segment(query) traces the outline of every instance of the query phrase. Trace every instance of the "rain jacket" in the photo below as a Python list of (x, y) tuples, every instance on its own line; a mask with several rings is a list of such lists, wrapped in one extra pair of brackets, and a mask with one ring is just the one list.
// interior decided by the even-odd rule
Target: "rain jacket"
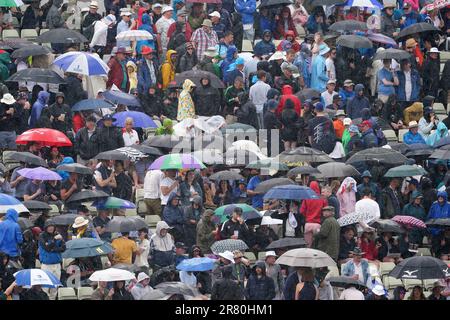
[[(128, 61), (126, 65), (129, 82), (129, 89), (130, 91), (133, 89), (137, 88), (138, 83), (137, 72), (137, 68), (136, 64), (132, 61)], [(134, 69), (131, 72), (127, 69), (130, 67)]]
[[(276, 51), (275, 46), (272, 40), (272, 36), (272, 32), (269, 30), (264, 30), (262, 38), (262, 40), (257, 43), (254, 48), (254, 54), (258, 56), (261, 56), (273, 54)], [(265, 41), (264, 35), (267, 34), (267, 33), (271, 35), (271, 37), (269, 41)]]
[(414, 134), (410, 131), (409, 131), (404, 135), (403, 140), (403, 142), (408, 145), (411, 144), (415, 144), (420, 143), (424, 144), (426, 143), (421, 134), (418, 132), (415, 134)]
[(48, 103), (48, 102), (50, 95), (47, 91), (40, 91), (38, 95), (38, 97), (35, 103), (33, 104), (31, 113), (30, 122), (30, 127), (32, 128), (36, 128), (37, 123), (40, 118), (42, 111)]
[[(141, 30), (149, 32), (153, 37), (153, 39), (156, 39), (153, 28), (152, 24), (152, 20), (149, 14), (146, 13), (142, 15), (142, 23), (137, 30)], [(140, 53), (141, 51), (142, 46), (148, 46), (154, 50), (156, 49), (155, 42), (154, 40), (139, 40), (141, 41), (137, 41), (136, 48), (136, 52)]]
[(346, 110), (349, 118), (354, 119), (361, 118), (362, 116), (362, 110), (366, 108), (370, 109), (370, 103), (368, 99), (363, 95), (364, 96), (359, 96), (358, 93), (359, 91), (364, 90), (364, 86), (361, 84), (356, 84), (354, 92), (355, 92), (355, 96), (349, 100), (347, 102), (347, 108)]
[[(314, 223), (321, 224), (321, 218), (322, 208), (328, 205), (327, 200), (320, 198), (322, 199), (309, 199), (303, 200), (300, 210), (300, 214), (302, 214), (305, 218), (305, 223)], [(319, 197), (321, 193), (318, 182), (314, 181), (310, 183), (310, 187)]]
[(367, 131), (361, 134), (361, 138), (363, 145), (363, 146), (365, 149), (374, 147), (378, 147), (378, 139), (374, 132), (375, 131), (371, 128), (370, 127)]
[(106, 84), (106, 88), (110, 89), (113, 84), (125, 92), (129, 92), (129, 85), (128, 78), (125, 66), (125, 61), (120, 62), (114, 57), (109, 60), (108, 65), (110, 69), (108, 73), (108, 79)]
[(163, 221), (164, 221), (171, 227), (183, 234), (183, 228), (185, 221), (184, 213), (182, 208), (178, 205), (179, 206), (173, 206), (171, 202), (178, 195), (174, 192), (172, 192), (169, 197), (166, 205), (163, 212)]
[[(419, 95), (421, 90), (421, 79), (420, 75), (417, 70), (413, 69), (412, 68), (410, 73), (411, 79), (411, 92), (410, 101), (416, 101), (419, 99)], [(404, 72), (402, 71), (397, 71), (397, 76), (399, 81), (399, 85), (396, 88), (396, 92), (398, 101), (406, 101), (406, 89), (405, 91), (406, 83), (406, 77)]]
[(200, 248), (203, 253), (207, 253), (211, 252), (210, 246), (215, 242), (215, 236), (211, 233), (215, 230), (215, 226), (210, 217), (203, 213), (201, 218), (196, 227), (196, 243)]
[(326, 90), (326, 85), (329, 79), (327, 75), (326, 68), (326, 58), (321, 55), (319, 55), (314, 58), (312, 62), (311, 83), (311, 88), (316, 90), (320, 92), (322, 92)]
[(282, 111), (283, 111), (286, 100), (290, 99), (294, 104), (294, 109), (300, 117), (301, 113), (301, 103), (298, 97), (293, 94), (293, 90), (291, 86), (289, 85), (285, 85), (282, 89), (282, 93), (280, 101), (276, 110), (276, 115), (281, 116)]
[(236, 0), (235, 3), (235, 9), (239, 14), (242, 18), (242, 22), (244, 25), (247, 24), (253, 24), (254, 20), (254, 14), (256, 11), (256, 1), (254, 0)]
[[(402, 214), (404, 215), (411, 216), (420, 220), (425, 221), (426, 219), (426, 213), (424, 208), (422, 204), (418, 205), (414, 204), (415, 199), (422, 194), (416, 190), (412, 193), (411, 202), (406, 205), (403, 209)], [(409, 233), (410, 242), (412, 243), (421, 244), (423, 238), (424, 232), (417, 228), (413, 228)]]
[[(64, 133), (72, 129), (72, 115), (71, 108), (65, 103), (64, 99), (62, 104), (60, 104), (55, 101), (55, 103), (49, 106), (47, 115), (49, 118), (53, 115), (52, 128), (60, 131)], [(65, 114), (64, 122), (57, 119), (61, 114)], [(61, 97), (65, 98), (63, 93), (57, 93), (55, 98)]]
[[(357, 183), (353, 178), (347, 176), (342, 183), (337, 193), (337, 197), (339, 201), (340, 205), (340, 217), (350, 213), (353, 213), (355, 210), (356, 199)], [(346, 188), (353, 182), (353, 189), (349, 192)]]
[[(428, 214), (427, 220), (434, 219), (442, 218), (447, 219), (445, 218), (450, 218), (450, 205), (448, 202), (448, 196), (447, 192), (443, 191), (439, 191), (437, 194), (437, 198), (442, 197), (444, 198), (444, 202), (442, 205), (437, 201), (434, 202), (431, 207)], [(433, 235), (437, 235), (439, 233), (439, 229), (433, 228), (432, 227), (431, 232)]]
[(340, 226), (335, 217), (333, 216), (327, 218), (323, 220), (319, 233), (314, 234), (314, 238), (315, 248), (328, 254), (332, 258), (337, 261), (339, 253), (340, 231)]
[(198, 60), (197, 56), (194, 51), (192, 54), (188, 54), (188, 52), (185, 52), (179, 59), (179, 61), (177, 65), (177, 73), (181, 73), (187, 71), (192, 70), (194, 66), (198, 65)]
[(236, 46), (233, 45), (228, 47), (226, 57), (222, 62), (220, 66), (222, 74), (224, 77), (230, 66), (230, 65), (234, 63), (236, 59), (234, 56), (237, 51), (237, 50)]
[(439, 122), (437, 126), (437, 130), (428, 137), (426, 143), (431, 146), (433, 147), (443, 138), (449, 136), (448, 129), (444, 123), (443, 122)]
[[(184, 241), (186, 246), (190, 247), (196, 243), (197, 232), (196, 230), (197, 226), (202, 216), (203, 210), (203, 200), (200, 196), (199, 202), (200, 206), (197, 210), (191, 205), (185, 208), (185, 223), (184, 227), (185, 237), (185, 241)], [(195, 224), (191, 224), (190, 220), (195, 220), (196, 222)], [(196, 197), (194, 197), (194, 202), (196, 201)]]
[(395, 194), (391, 187), (387, 186), (382, 192), (381, 194), (380, 209), (381, 213), (381, 217), (384, 219), (389, 219), (396, 215), (398, 215), (401, 211), (402, 210), (401, 195), (398, 194), (398, 192)]
[(39, 259), (42, 264), (58, 264), (62, 262), (62, 258), (61, 253), (66, 250), (65, 242), (62, 240), (55, 240), (54, 238), (57, 234), (51, 234), (47, 232), (48, 225), (46, 224), (45, 230), (40, 234), (38, 243), (39, 247), (38, 251), (39, 253)]
[(170, 228), (168, 224), (164, 221), (159, 221), (156, 227), (155, 234), (152, 235), (150, 239), (150, 254), (152, 258), (153, 263), (162, 267), (172, 264), (174, 257), (175, 251), (175, 247), (173, 239), (171, 235), (167, 233), (164, 237), (161, 237), (161, 230)]
[(169, 85), (170, 82), (174, 80), (175, 76), (176, 66), (172, 63), (171, 59), (171, 55), (178, 53), (174, 50), (168, 50), (166, 54), (166, 59), (165, 63), (161, 66), (162, 84), (162, 89), (166, 89)]
[(96, 129), (97, 134), (97, 138), (98, 152), (102, 152), (112, 150), (119, 148), (124, 147), (124, 142), (122, 133), (121, 129), (115, 126), (108, 127), (104, 126), (104, 127)]
[(63, 0), (53, 0), (53, 4), (47, 14), (46, 20), (47, 28), (51, 29), (64, 27), (65, 22), (60, 12), (60, 8), (63, 3)]
[(197, 114), (200, 116), (209, 116), (207, 117), (213, 116), (219, 114), (220, 107), (221, 103), (221, 97), (220, 93), (218, 89), (211, 86), (211, 81), (209, 77), (210, 76), (204, 77), (209, 80), (208, 84), (205, 86), (202, 82), (201, 86), (197, 87), (195, 91), (194, 97), (196, 108)]
[[(266, 267), (264, 262), (260, 261), (261, 262), (257, 262), (253, 269), (252, 273), (249, 278), (245, 290), (245, 295), (247, 300), (272, 300), (276, 295), (275, 291), (275, 287), (274, 280), (266, 275)], [(257, 266), (262, 269), (262, 276), (258, 277), (255, 270)]]
[(159, 70), (158, 65), (155, 61), (151, 60), (151, 64), (153, 65), (154, 73), (155, 73), (154, 78), (154, 82), (152, 82), (152, 79), (149, 67), (148, 66), (147, 61), (144, 57), (138, 61), (138, 84), (137, 88), (139, 93), (144, 94), (148, 93), (149, 88), (154, 87), (157, 85), (158, 77)]
[(8, 209), (6, 213), (5, 220), (2, 222), (0, 222), (0, 251), (5, 253), (11, 257), (15, 257), (20, 256), (20, 245), (23, 241), (22, 233), (19, 224), (17, 223), (18, 219), (18, 214), (16, 210), (12, 209)]
[(194, 118), (195, 116), (195, 106), (191, 95), (192, 89), (195, 85), (191, 80), (187, 79), (186, 79), (183, 84), (183, 89), (180, 94), (179, 97), (178, 107), (177, 120), (181, 121), (185, 119)]
[(97, 131), (95, 130), (89, 138), (89, 133), (87, 128), (83, 126), (76, 134), (75, 139), (74, 148), (77, 154), (84, 160), (88, 160), (94, 158), (98, 154), (99, 146), (97, 143)]
[(165, 118), (167, 119), (164, 119), (162, 126), (157, 128), (155, 134), (156, 135), (164, 135), (168, 134), (169, 135), (173, 134), (174, 130), (168, 128), (172, 126), (173, 122), (171, 119)]

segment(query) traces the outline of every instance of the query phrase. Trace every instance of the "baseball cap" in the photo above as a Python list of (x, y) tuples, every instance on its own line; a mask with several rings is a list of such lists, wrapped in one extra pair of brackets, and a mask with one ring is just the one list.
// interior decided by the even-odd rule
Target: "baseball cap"
[(366, 120), (364, 121), (362, 121), (359, 125), (359, 127), (363, 127), (366, 126), (371, 127), (372, 125), (370, 121)]
[(349, 118), (345, 118), (343, 121), (344, 126), (348, 126), (346, 125), (350, 126), (352, 124), (352, 120)]
[(348, 79), (344, 81), (344, 87), (348, 86), (352, 86), (355, 84), (352, 82), (353, 81)]
[(210, 12), (209, 16), (214, 17), (221, 18), (221, 16), (219, 12), (217, 11), (215, 11), (211, 13)]
[(314, 104), (314, 109), (316, 109), (318, 111), (322, 111), (324, 110), (324, 106), (321, 102), (317, 102), (319, 103)]

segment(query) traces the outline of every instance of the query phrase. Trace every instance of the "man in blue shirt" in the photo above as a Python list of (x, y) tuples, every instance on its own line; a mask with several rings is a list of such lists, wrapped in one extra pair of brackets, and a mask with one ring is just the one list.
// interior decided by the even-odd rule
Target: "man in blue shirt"
[(265, 176), (261, 175), (261, 174), (260, 170), (253, 170), (252, 173), (253, 175), (253, 171), (257, 174), (251, 178), (247, 186), (247, 195), (251, 197), (252, 203), (252, 207), (253, 207), (258, 210), (262, 210), (263, 206), (263, 194), (259, 194), (254, 191), (259, 184), (265, 180)]
[(391, 59), (383, 59), (383, 68), (378, 71), (377, 75), (378, 83), (378, 87), (377, 89), (378, 93), (378, 97), (383, 103), (387, 102), (389, 95), (395, 94), (395, 86), (399, 86), (399, 81), (397, 75), (393, 69), (391, 69)]
[(423, 22), (423, 18), (420, 14), (415, 11), (412, 10), (412, 7), (410, 3), (406, 2), (404, 2), (403, 7), (403, 13), (399, 21), (400, 29), (403, 29), (411, 25), (418, 23)]

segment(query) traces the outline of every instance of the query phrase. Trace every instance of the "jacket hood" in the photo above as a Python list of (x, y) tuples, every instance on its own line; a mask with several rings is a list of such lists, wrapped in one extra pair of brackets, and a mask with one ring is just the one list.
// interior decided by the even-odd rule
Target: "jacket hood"
[(369, 109), (367, 108), (365, 108), (361, 110), (361, 116), (363, 121), (365, 120), (369, 120), (371, 118), (371, 114)]
[(291, 86), (289, 85), (284, 85), (282, 89), (282, 95), (291, 95), (293, 94), (293, 90)]
[(253, 266), (252, 270), (256, 275), (256, 268), (258, 267), (262, 269), (262, 273), (265, 277), (266, 273), (266, 267), (265, 262), (261, 261), (257, 261), (259, 262), (256, 262), (255, 266)]
[(268, 90), (267, 94), (267, 98), (268, 100), (273, 99), (275, 99), (275, 97), (280, 95), (280, 91), (274, 88), (272, 88)]
[(195, 85), (191, 80), (187, 79), (186, 79), (183, 84), (183, 90), (185, 90), (189, 92), (190, 92), (193, 87), (195, 87)]
[(435, 99), (435, 97), (428, 95), (423, 98), (423, 105), (424, 109), (426, 107), (431, 107)]
[[(267, 42), (271, 42), (272, 40), (272, 32), (270, 30), (266, 29), (265, 31), (264, 29), (263, 36), (263, 40), (261, 41)], [(269, 34), (271, 37), (269, 41), (266, 41), (264, 38), (264, 36), (267, 34)]]
[(232, 45), (233, 46), (229, 46), (227, 50), (226, 56), (226, 60), (228, 61), (232, 61), (234, 59), (234, 55), (237, 51), (237, 50), (236, 46)]
[(57, 92), (55, 95), (55, 99), (57, 99), (59, 97), (65, 98), (65, 97), (64, 93), (60, 92)]
[(11, 220), (15, 222), (19, 221), (18, 220), (18, 212), (14, 209), (8, 209), (6, 213), (6, 218), (7, 220)]
[(364, 85), (360, 84), (357, 84), (355, 87), (355, 88), (354, 92), (357, 93), (362, 90), (364, 90)]
[[(209, 76), (210, 75), (204, 75), (206, 76), (202, 76), (201, 79), (201, 83), (202, 87), (210, 87), (211, 85), (211, 80)], [(202, 81), (203, 79), (207, 79), (208, 80), (208, 84), (205, 86)]]
[(133, 72), (137, 72), (137, 68), (136, 64), (132, 61), (128, 61), (126, 65), (126, 67), (131, 67), (133, 68)]
[(316, 181), (312, 181), (310, 185), (310, 187), (315, 193), (316, 191), (316, 194), (320, 196), (321, 192), (320, 194), (320, 190), (319, 183)]
[(415, 190), (412, 192), (411, 199), (412, 199), (411, 202), (414, 202), (415, 199), (420, 196), (423, 196), (421, 192), (417, 190)]
[(50, 94), (46, 91), (40, 91), (38, 94), (38, 101), (42, 104), (44, 105), (48, 103), (48, 98), (49, 100)]
[(170, 59), (172, 54), (176, 54), (178, 53), (174, 50), (168, 50), (166, 54), (166, 62), (171, 63), (171, 59)]
[(285, 38), (286, 40), (288, 36), (294, 37), (295, 39), (295, 34), (292, 30), (288, 30), (285, 34)]
[(171, 202), (174, 198), (179, 197), (175, 192), (173, 192), (169, 195), (167, 203), (167, 206), (173, 207)]
[(142, 24), (151, 25), (152, 25), (152, 21), (149, 14), (145, 13), (142, 16)]
[(437, 197), (443, 197), (446, 202), (448, 199), (448, 195), (446, 191), (440, 191), (437, 193)]
[(63, 3), (63, 0), (55, 0), (53, 1), (53, 5), (54, 5), (59, 8)]
[(171, 229), (171, 227), (164, 221), (159, 221), (156, 226), (156, 231), (155, 229), (156, 234), (160, 237), (161, 236), (160, 233), (162, 229)]

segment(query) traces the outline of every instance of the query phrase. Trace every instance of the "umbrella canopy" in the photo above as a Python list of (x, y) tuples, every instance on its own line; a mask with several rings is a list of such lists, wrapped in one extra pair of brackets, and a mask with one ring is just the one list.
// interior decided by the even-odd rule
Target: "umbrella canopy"
[(181, 87), (185, 80), (188, 79), (194, 82), (196, 86), (201, 87), (201, 79), (207, 77), (210, 79), (210, 83), (212, 87), (220, 89), (225, 88), (225, 87), (222, 81), (214, 74), (206, 71), (194, 70), (189, 70), (176, 75), (175, 76), (175, 83)]
[(29, 179), (46, 181), (57, 180), (62, 180), (61, 176), (57, 173), (48, 169), (42, 167), (38, 167), (36, 168), (26, 168), (18, 170), (17, 173), (22, 176)]
[(433, 153), (434, 149), (426, 144), (418, 143), (414, 144), (407, 145), (407, 149), (405, 151), (405, 156), (409, 157), (420, 156), (429, 156)]
[(436, 149), (438, 150), (434, 150), (430, 156), (429, 157), (429, 158), (436, 159), (446, 160), (450, 159), (450, 150), (442, 149)]
[(48, 166), (44, 159), (29, 152), (15, 152), (10, 155), (10, 159), (14, 160), (28, 164), (35, 165), (43, 167), (48, 167)]
[(393, 39), (383, 34), (377, 33), (373, 33), (369, 32), (367, 35), (368, 39), (369, 39), (373, 42), (379, 43), (396, 47), (398, 47), (398, 46), (397, 42)]
[(223, 161), (226, 165), (231, 167), (234, 166), (245, 166), (255, 161), (259, 158), (258, 154), (252, 151), (246, 150), (238, 150), (228, 149), (223, 156), (224, 157)]
[(224, 162), (224, 157), (223, 153), (219, 150), (215, 149), (201, 149), (203, 150), (198, 150), (191, 153), (192, 155), (201, 161), (206, 164), (212, 165), (217, 164), (223, 164)]
[(322, 176), (326, 178), (338, 178), (342, 177), (357, 176), (361, 174), (351, 165), (346, 164), (337, 162), (330, 162), (332, 163), (327, 163), (319, 165), (317, 168), (321, 173)]
[(17, 72), (8, 78), (6, 81), (13, 82), (31, 82), (51, 84), (61, 84), (66, 83), (64, 79), (54, 71), (49, 69), (35, 68), (27, 68), (29, 69), (24, 69)]
[[(171, 297), (171, 295), (166, 295), (165, 293), (158, 289), (153, 289), (153, 290), (148, 292), (142, 296), (140, 300), (169, 300), (167, 299)], [(222, 0), (218, 0), (220, 1)], [(189, 2), (188, 0), (187, 2)]]
[(395, 167), (388, 170), (384, 177), (390, 178), (401, 177), (407, 177), (427, 174), (427, 172), (422, 168), (417, 166), (411, 165), (400, 165), (402, 166)]
[(394, 59), (398, 61), (405, 59), (408, 59), (412, 56), (407, 51), (398, 49), (390, 48), (379, 52), (375, 54), (374, 60)]
[(131, 217), (115, 216), (114, 218), (107, 223), (105, 227), (108, 233), (109, 232), (122, 232), (120, 233), (126, 232), (137, 231), (139, 230), (148, 228), (148, 226), (146, 222), (142, 218), (138, 217)]
[(152, 164), (149, 169), (152, 170), (166, 170), (173, 169), (177, 170), (184, 169), (204, 169), (205, 165), (193, 156), (189, 154), (181, 154), (173, 153), (175, 154), (170, 154), (162, 156), (156, 159)]
[(23, 233), (26, 229), (34, 227), (34, 223), (29, 219), (27, 218), (19, 217), (17, 222), (19, 225)]
[(304, 186), (292, 185), (284, 185), (278, 186), (272, 188), (264, 195), (264, 199), (277, 199), (294, 200), (315, 199), (319, 199), (319, 197), (313, 190), (308, 187)]
[(395, 215), (391, 220), (396, 222), (402, 225), (407, 228), (421, 228), (423, 229), (427, 227), (425, 223), (421, 220), (411, 216), (399, 215)]
[(293, 3), (291, 0), (262, 0), (259, 7), (261, 8), (262, 7), (276, 6), (289, 5)]
[(140, 270), (140, 268), (136, 265), (135, 264), (119, 263), (114, 265), (114, 268), (124, 270), (135, 273), (136, 272)]
[(254, 191), (257, 193), (265, 193), (277, 186), (295, 185), (295, 182), (290, 179), (281, 177), (282, 178), (275, 178), (266, 180), (262, 182), (256, 187)]
[(185, 137), (179, 137), (171, 135), (158, 135), (160, 136), (155, 136), (151, 137), (142, 144), (145, 145), (149, 145), (147, 146), (166, 148), (170, 149), (173, 148), (181, 143), (189, 142), (189, 146), (190, 144), (190, 140)]
[(270, 249), (291, 248), (306, 246), (306, 241), (302, 238), (287, 237), (271, 242), (266, 248), (266, 250)]
[(295, 267), (305, 267), (318, 268), (332, 266), (336, 266), (336, 263), (329, 255), (322, 251), (314, 249), (306, 248), (301, 248), (297, 249), (293, 249), (286, 252), (277, 259), (276, 263), (290, 266)]
[(97, 239), (89, 238), (81, 238), (79, 239), (71, 240), (66, 243), (66, 250), (62, 254), (62, 258), (73, 258), (92, 257), (96, 256), (105, 255), (113, 252), (113, 249), (109, 243)]
[(300, 166), (292, 169), (288, 171), (287, 176), (290, 176), (295, 175), (293, 176), (302, 175), (309, 175), (319, 173), (321, 172), (319, 170), (308, 165), (305, 166)]
[[(162, 282), (154, 287), (154, 288), (159, 290), (163, 292), (163, 293), (167, 295), (180, 294), (186, 296), (194, 297), (199, 295), (200, 294), (197, 288), (193, 287), (181, 282)], [(195, 0), (196, 2), (199, 0)]]
[(439, 259), (429, 256), (413, 256), (415, 257), (408, 258), (402, 261), (394, 267), (394, 268), (389, 274), (389, 276), (399, 279), (416, 279), (420, 280), (435, 279), (442, 279), (450, 276), (448, 271), (448, 267), (445, 262)]
[(440, 218), (436, 219), (431, 219), (425, 222), (425, 224), (429, 227), (437, 227), (446, 228), (450, 227), (450, 219), (448, 218)]
[(84, 43), (90, 41), (86, 37), (77, 31), (65, 28), (56, 28), (43, 33), (34, 40), (39, 43), (62, 43), (67, 44)]
[(232, 252), (235, 250), (239, 250), (244, 251), (248, 249), (248, 248), (247, 244), (243, 241), (239, 239), (235, 240), (236, 239), (227, 239), (225, 240), (217, 241), (215, 242), (211, 245), (211, 249), (214, 254), (217, 254), (222, 253), (226, 251), (230, 251)]
[(208, 178), (211, 180), (215, 180), (219, 181), (228, 180), (239, 180), (244, 179), (244, 177), (238, 173), (234, 171), (228, 170), (224, 170), (226, 171), (220, 171), (215, 173)]
[(146, 158), (148, 156), (144, 153), (143, 153), (135, 148), (129, 147), (123, 147), (115, 150), (116, 151), (126, 155), (130, 161), (134, 162), (142, 158)]
[(127, 118), (132, 118), (133, 120), (133, 126), (139, 128), (156, 128), (158, 127), (156, 123), (146, 114), (142, 112), (132, 111), (125, 111), (123, 112), (119, 112), (113, 115), (116, 120), (114, 123), (117, 126), (121, 127), (125, 127), (125, 123)]
[(222, 223), (229, 219), (227, 217), (231, 217), (235, 208), (240, 208), (243, 212), (243, 216), (244, 220), (248, 220), (262, 218), (263, 214), (255, 209), (251, 206), (247, 204), (243, 203), (241, 204), (233, 204), (225, 205), (220, 207), (215, 210), (211, 220), (213, 222), (216, 224)]
[(46, 288), (55, 288), (62, 285), (61, 283), (50, 271), (38, 269), (25, 269), (14, 273), (15, 281), (17, 286), (30, 286), (39, 285)]
[(0, 42), (0, 46), (2, 50), (7, 50), (18, 49), (32, 45), (33, 43), (25, 39), (21, 38), (7, 38)]
[(86, 174), (86, 175), (93, 174), (93, 170), (85, 166), (78, 163), (74, 163), (70, 164), (66, 164), (60, 165), (56, 168), (56, 170), (61, 171), (69, 172), (71, 173)]
[(311, 148), (307, 147), (299, 147), (295, 149), (288, 152), (283, 152), (278, 155), (278, 158), (281, 162), (286, 163), (289, 165), (296, 163), (308, 162), (321, 163), (333, 162), (334, 160), (325, 153), (316, 149)]
[(121, 281), (134, 280), (136, 279), (133, 273), (132, 273), (128, 271), (115, 268), (104, 269), (106, 270), (95, 271), (89, 278), (89, 280), (95, 282), (102, 281), (106, 282)]
[(365, 31), (368, 29), (366, 23), (355, 20), (342, 20), (344, 21), (339, 21), (332, 24), (329, 28), (330, 31), (357, 31), (355, 30)]
[(153, 40), (153, 37), (151, 33), (145, 30), (126, 30), (128, 31), (123, 31), (118, 34), (117, 33), (116, 40), (119, 41), (134, 41), (149, 40)]
[(135, 204), (127, 200), (122, 199), (115, 197), (109, 197), (106, 199), (96, 200), (93, 205), (97, 207), (99, 209), (130, 209), (137, 208)]
[(32, 44), (30, 45), (16, 50), (11, 54), (11, 58), (18, 59), (22, 58), (23, 59), (28, 57), (31, 56), (45, 55), (49, 53), (51, 53), (51, 51), (49, 48), (38, 45)]
[(94, 157), (94, 159), (103, 160), (119, 160), (124, 161), (129, 160), (129, 158), (126, 154), (116, 150), (111, 150), (109, 151), (101, 152)]
[(322, 6), (342, 5), (347, 1), (343, 0), (308, 0), (308, 4), (309, 3), (311, 7)]
[(143, 144), (139, 144), (139, 145), (134, 144), (129, 147), (137, 150), (145, 154), (158, 156), (162, 156), (163, 154), (160, 150), (154, 147), (148, 146)]
[(277, 162), (270, 158), (268, 159), (262, 159), (254, 161), (250, 163), (246, 166), (246, 168), (251, 169), (259, 169), (280, 170), (289, 170), (288, 166), (285, 164)]
[(399, 152), (392, 149), (385, 148), (379, 147), (374, 147), (376, 148), (371, 148), (360, 151), (356, 153), (347, 160), (346, 163), (349, 164), (360, 162), (373, 162), (381, 164), (398, 165), (405, 163), (408, 159), (403, 155)]
[(19, 7), (24, 5), (24, 3), (20, 0), (0, 0), (0, 7)]
[(28, 210), (37, 211), (51, 210), (52, 209), (47, 203), (40, 201), (33, 200), (29, 200), (27, 201), (23, 201), (23, 204)]
[(236, 130), (251, 131), (257, 131), (254, 127), (250, 125), (237, 122), (232, 124), (227, 125), (221, 129), (222, 133), (226, 133), (230, 131)]
[(110, 69), (106, 63), (96, 54), (89, 53), (85, 52), (71, 51), (63, 54), (59, 56), (54, 60), (53, 64), (57, 66), (66, 72), (74, 73), (89, 76), (103, 75), (107, 75)]
[(114, 108), (115, 106), (110, 102), (106, 100), (100, 99), (86, 99), (78, 102), (72, 107), (72, 112), (76, 111), (95, 110), (105, 108)]
[(400, 233), (404, 233), (405, 231), (402, 227), (402, 225), (392, 220), (386, 219), (380, 219), (371, 223), (370, 225), (374, 227), (379, 231), (377, 232), (385, 232)]
[(180, 262), (176, 267), (177, 270), (189, 272), (196, 272), (209, 271), (213, 269), (215, 265), (216, 260), (206, 257), (201, 257), (199, 258), (185, 259)]
[(440, 30), (433, 25), (425, 22), (421, 22), (419, 23), (415, 23), (408, 26), (401, 30), (397, 38), (399, 40), (415, 34), (429, 32), (440, 32)]
[(347, 214), (341, 217), (337, 220), (340, 226), (342, 227), (353, 224), (362, 222), (368, 224), (378, 219), (379, 219), (379, 215), (377, 213), (370, 210), (366, 210), (359, 212), (355, 212)]
[(450, 145), (450, 136), (446, 136), (448, 137), (445, 137), (439, 140), (434, 146), (435, 148), (439, 148), (447, 145)]
[(110, 196), (106, 193), (102, 191), (98, 190), (84, 190), (82, 191), (81, 191), (71, 195), (71, 197), (65, 202), (73, 202), (77, 201), (82, 202), (87, 202), (97, 200), (95, 199), (106, 198)]
[(362, 36), (354, 35), (342, 35), (336, 39), (336, 45), (337, 45), (353, 49), (370, 48), (372, 48), (373, 45), (371, 41), (367, 38)]
[(65, 226), (69, 226), (73, 224), (76, 218), (80, 216), (81, 215), (73, 214), (63, 214), (53, 217), (52, 217), (51, 221), (56, 225)]
[(314, 89), (308, 88), (306, 88), (295, 94), (301, 101), (303, 104), (307, 99), (311, 99), (315, 97), (316, 97), (320, 98), (321, 94), (320, 92)]
[(2, 214), (6, 213), (8, 209), (15, 209), (18, 213), (25, 212), (29, 212), (28, 210), (19, 200), (12, 196), (6, 194), (0, 193), (0, 214)]
[(16, 144), (27, 144), (30, 142), (36, 142), (41, 144), (45, 146), (57, 147), (72, 146), (72, 142), (70, 140), (66, 135), (61, 132), (57, 130), (45, 128), (38, 128), (32, 129), (26, 131), (20, 135), (16, 139)]
[(331, 277), (327, 279), (331, 286), (336, 287), (340, 287), (345, 288), (350, 285), (353, 286), (359, 290), (364, 290), (362, 289), (366, 288), (365, 284), (360, 281), (361, 280), (356, 280), (350, 277), (342, 276), (338, 277)]
[(121, 91), (110, 90), (104, 92), (103, 95), (106, 99), (116, 104), (120, 104), (128, 106), (141, 106), (140, 102), (135, 96)]
[(350, 7), (370, 8), (377, 8), (382, 9), (383, 7), (384, 6), (377, 1), (375, 0), (346, 0), (348, 1), (344, 4), (342, 5)]

